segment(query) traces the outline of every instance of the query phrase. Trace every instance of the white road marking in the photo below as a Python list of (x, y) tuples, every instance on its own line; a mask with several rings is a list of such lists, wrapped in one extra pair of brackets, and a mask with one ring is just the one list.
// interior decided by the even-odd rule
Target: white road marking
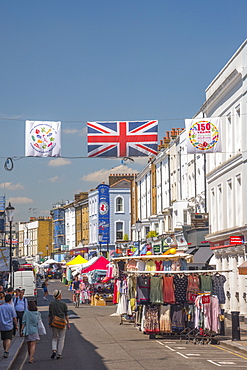
[(196, 354), (186, 354), (186, 356), (200, 356), (202, 355), (198, 354), (194, 353)]
[(211, 360), (206, 360), (209, 362), (217, 366), (221, 367), (221, 365), (216, 363), (215, 362)]
[(163, 346), (165, 344), (161, 342), (159, 342), (161, 341), (156, 340), (156, 342)]
[(221, 361), (220, 363), (219, 361), (219, 364), (228, 365), (236, 365), (236, 363), (234, 362), (225, 361)]
[(172, 347), (166, 346), (165, 347), (172, 351), (175, 351), (175, 349), (170, 348)]
[(177, 349), (181, 350), (186, 349), (186, 347), (174, 347)]
[(176, 352), (176, 353), (185, 358), (188, 359), (188, 357), (183, 354), (179, 352)]

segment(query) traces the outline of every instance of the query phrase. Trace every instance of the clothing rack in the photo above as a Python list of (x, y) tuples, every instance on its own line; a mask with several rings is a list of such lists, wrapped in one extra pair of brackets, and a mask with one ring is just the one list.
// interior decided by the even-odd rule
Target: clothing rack
[(169, 260), (171, 259), (184, 258), (186, 259), (193, 258), (193, 255), (187, 253), (179, 252), (181, 253), (162, 255), (152, 255), (134, 256), (127, 256), (117, 257), (112, 259), (113, 262), (117, 262), (123, 260), (146, 260), (164, 260), (168, 259)]
[(188, 270), (182, 271), (184, 270), (178, 271), (123, 271), (124, 274), (154, 274), (152, 275), (159, 274), (183, 274), (202, 273), (212, 273), (229, 272), (233, 272), (232, 268), (231, 270)]

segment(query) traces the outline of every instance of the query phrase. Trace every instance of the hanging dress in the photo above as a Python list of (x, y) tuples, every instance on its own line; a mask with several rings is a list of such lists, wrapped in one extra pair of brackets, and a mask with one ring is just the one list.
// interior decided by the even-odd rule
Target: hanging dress
[(212, 290), (212, 277), (209, 275), (201, 275), (200, 278), (200, 291), (203, 292), (210, 292), (211, 294)]
[(160, 332), (163, 333), (170, 333), (172, 332), (171, 327), (170, 308), (170, 305), (161, 305), (160, 310)]
[(213, 295), (217, 296), (220, 304), (225, 304), (226, 299), (224, 289), (224, 285), (226, 281), (226, 277), (225, 276), (220, 274), (215, 274), (217, 275), (212, 276), (212, 288), (213, 286), (212, 293)]
[(168, 303), (171, 304), (175, 303), (174, 285), (174, 277), (172, 276), (163, 276), (163, 297), (164, 303)]
[(155, 277), (157, 276), (151, 276), (150, 281), (150, 302), (153, 304), (163, 304), (163, 280), (161, 276)]
[(144, 304), (149, 303), (150, 293), (150, 277), (144, 276), (138, 276), (137, 279), (137, 303), (142, 304)]
[(187, 292), (188, 278), (186, 275), (176, 274), (174, 277), (174, 285), (175, 295), (175, 299), (177, 303), (182, 303), (186, 302), (187, 296)]
[(192, 274), (188, 276), (187, 296), (187, 301), (190, 303), (194, 303), (197, 296), (200, 290), (200, 280), (198, 275)]

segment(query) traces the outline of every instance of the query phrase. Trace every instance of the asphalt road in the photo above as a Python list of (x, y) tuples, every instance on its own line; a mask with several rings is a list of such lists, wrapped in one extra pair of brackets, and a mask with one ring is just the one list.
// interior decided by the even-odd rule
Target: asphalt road
[(65, 369), (109, 370), (144, 369), (181, 369), (185, 370), (195, 368), (202, 370), (216, 369), (220, 366), (222, 370), (243, 368), (247, 368), (247, 356), (224, 348), (218, 345), (196, 345), (177, 340), (155, 339), (149, 339), (148, 335), (143, 334), (131, 324), (127, 323), (119, 326), (119, 317), (109, 316), (117, 310), (115, 306), (98, 307), (84, 306), (75, 309), (71, 301), (72, 295), (62, 283), (53, 280), (49, 288), (50, 293), (57, 288), (62, 289), (64, 302), (68, 303), (71, 328), (67, 333), (62, 360), (50, 360), (51, 350), (51, 333), (48, 327), (48, 305), (52, 298), (50, 295), (48, 302), (42, 300), (42, 290), (39, 290), (38, 304), (48, 335), (42, 336), (37, 345), (34, 364), (28, 364), (27, 357), (26, 344), (22, 349), (12, 369), (24, 370), (32, 368), (36, 370), (53, 370), (57, 367)]

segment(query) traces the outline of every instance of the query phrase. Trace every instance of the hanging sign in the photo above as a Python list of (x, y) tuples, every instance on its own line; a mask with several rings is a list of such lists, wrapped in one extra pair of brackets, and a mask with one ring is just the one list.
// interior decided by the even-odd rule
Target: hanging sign
[(243, 242), (243, 237), (241, 236), (230, 236), (230, 244), (233, 245), (238, 244), (242, 244)]
[(185, 123), (187, 135), (187, 153), (196, 153), (217, 152), (222, 152), (221, 145), (221, 141), (220, 120), (217, 116), (213, 118), (189, 119), (185, 119)]

